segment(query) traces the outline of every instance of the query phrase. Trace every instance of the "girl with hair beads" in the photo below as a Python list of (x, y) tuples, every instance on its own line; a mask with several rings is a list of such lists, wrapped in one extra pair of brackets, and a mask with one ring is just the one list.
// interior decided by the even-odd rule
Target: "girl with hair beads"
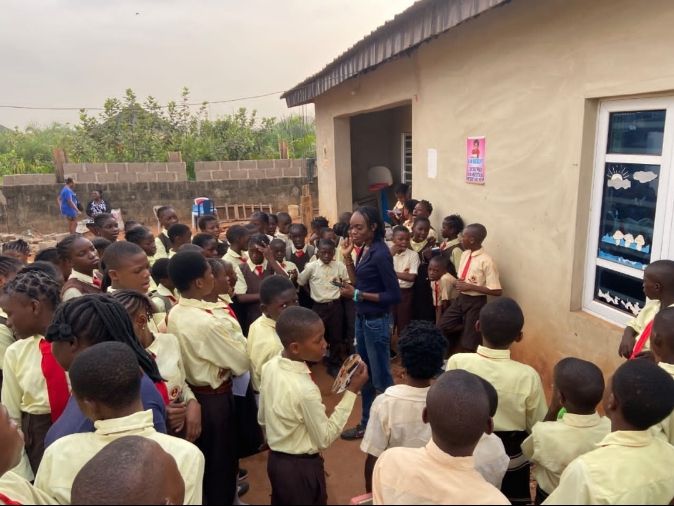
[(62, 299), (65, 301), (87, 294), (95, 294), (101, 292), (101, 284), (99, 279), (94, 276), (95, 271), (99, 266), (99, 258), (95, 248), (91, 242), (83, 236), (78, 234), (73, 234), (68, 236), (59, 242), (56, 247), (60, 258), (65, 266), (72, 271), (62, 288)]
[(173, 334), (161, 333), (152, 330), (152, 316), (155, 309), (150, 299), (144, 294), (131, 290), (118, 290), (112, 296), (124, 306), (131, 319), (135, 333), (144, 349), (154, 358), (162, 376), (166, 380), (169, 403), (166, 408), (169, 432), (173, 435), (181, 436), (193, 443), (199, 436), (201, 432), (201, 407), (187, 383), (179, 344), (177, 338)]
[[(144, 350), (134, 332), (132, 324), (124, 306), (107, 294), (84, 295), (60, 305), (56, 311), (45, 337), (51, 343), (54, 356), (64, 370), (68, 370), (74, 359), (81, 351), (101, 342), (115, 341), (125, 343), (134, 350), (143, 373), (141, 384), (141, 395), (144, 409), (152, 409), (155, 429), (159, 432), (166, 433), (166, 416), (164, 396), (159, 391), (166, 392), (167, 388), (155, 362), (146, 350)], [(93, 423), (85, 417), (74, 398), (70, 397), (63, 414), (47, 433), (46, 446), (66, 435), (83, 432), (92, 432), (94, 428)]]
[[(0, 390), (3, 382), (3, 376), (2, 371), (4, 362), (4, 358), (7, 348), (15, 342), (14, 336), (12, 330), (7, 327), (7, 316), (0, 306)], [(0, 256), (0, 289), (14, 278), (22, 265), (19, 261), (14, 258), (6, 256)]]
[[(50, 346), (44, 336), (60, 301), (60, 286), (51, 276), (39, 271), (31, 271), (20, 274), (5, 286), (0, 300), (0, 304), (7, 315), (7, 326), (18, 340), (7, 349), (4, 359), (2, 401), (13, 421), (21, 427), (26, 437), (26, 455), (33, 473), (37, 471), (45, 449), (44, 441), (48, 430), (63, 412), (70, 394), (66, 375), (52, 355)], [(32, 479), (29, 468), (23, 467), (24, 478)]]

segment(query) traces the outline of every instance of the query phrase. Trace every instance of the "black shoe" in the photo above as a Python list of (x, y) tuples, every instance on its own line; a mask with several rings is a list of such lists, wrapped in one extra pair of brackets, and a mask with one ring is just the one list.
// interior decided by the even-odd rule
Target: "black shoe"
[(237, 493), (238, 497), (242, 497), (247, 493), (248, 493), (250, 489), (250, 485), (246, 482), (241, 482), (238, 484)]
[(238, 476), (238, 480), (241, 481), (245, 480), (247, 479), (249, 474), (247, 469), (241, 468), (239, 470)]
[(345, 431), (341, 434), (341, 439), (348, 441), (353, 441), (358, 440), (363, 438), (365, 434), (365, 428), (361, 425), (356, 426), (356, 427), (349, 429)]

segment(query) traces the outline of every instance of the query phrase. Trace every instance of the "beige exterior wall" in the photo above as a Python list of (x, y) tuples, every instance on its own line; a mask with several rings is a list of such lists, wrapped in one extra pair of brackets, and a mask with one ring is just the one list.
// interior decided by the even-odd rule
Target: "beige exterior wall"
[[(538, 368), (548, 388), (552, 366), (563, 356), (580, 356), (598, 363), (608, 374), (619, 362), (617, 351), (621, 329), (580, 311), (595, 136), (597, 99), (654, 93), (674, 94), (674, 64), (670, 55), (674, 42), (674, 3), (668, 0), (633, 1), (629, 0), (514, 0), (509, 4), (492, 10), (419, 48), (416, 52), (345, 83), (316, 100), (320, 211), (333, 219), (351, 204), (349, 125), (348, 116), (412, 101), (414, 161), (414, 198), (428, 198), (435, 206), (434, 225), (439, 225), (442, 216), (459, 211), (468, 222), (480, 221), (490, 229), (486, 245), (500, 266), (505, 293), (521, 302), (527, 316), (525, 339), (516, 349), (516, 356)], [(487, 136), (487, 184), (483, 187), (464, 184), (465, 138), (474, 134)], [(430, 147), (438, 150), (439, 177), (433, 181), (426, 177), (426, 152)]]

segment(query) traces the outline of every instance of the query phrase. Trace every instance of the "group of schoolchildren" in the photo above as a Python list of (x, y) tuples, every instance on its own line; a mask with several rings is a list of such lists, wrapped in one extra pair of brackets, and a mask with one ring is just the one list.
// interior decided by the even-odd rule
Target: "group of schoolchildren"
[[(125, 222), (123, 242), (116, 219), (100, 214), (91, 226), (95, 240), (74, 234), (38, 254), (30, 265), (28, 245), (18, 240), (3, 246), (0, 258), (0, 362), (2, 389), (0, 416), (0, 504), (237, 504), (247, 488), (239, 459), (267, 450), (272, 504), (328, 504), (323, 452), (339, 438), (369, 374), (361, 362), (332, 414), (328, 416), (312, 370), (322, 361), (334, 377), (354, 346), (354, 301), (341, 297), (341, 286), (355, 283), (340, 245), (349, 241), (350, 213), (345, 213), (332, 228), (324, 218), (316, 218), (309, 230), (286, 214), (253, 213), (249, 224), (230, 226), (223, 241), (216, 216), (201, 216), (196, 236), (169, 206), (156, 210), (162, 231), (156, 236), (139, 222)], [(645, 270), (644, 291), (651, 302), (626, 329), (619, 351), (627, 360), (606, 383), (599, 367), (580, 358), (565, 358), (555, 366), (552, 399), (548, 406), (539, 374), (531, 367), (511, 359), (510, 347), (523, 338), (524, 316), (516, 301), (503, 297), (497, 267), (482, 246), (488, 232), (480, 223), (466, 226), (458, 214), (443, 219), (440, 240), (430, 224), (431, 202), (410, 200), (405, 186), (399, 188), (386, 237), (402, 294), (393, 312), (392, 358), (398, 356), (403, 380), (376, 396), (360, 446), (365, 456), (364, 485), (374, 504), (530, 504), (530, 474), (533, 468), (537, 504), (670, 504), (674, 492), (674, 261), (656, 261)], [(358, 263), (365, 244), (343, 249)], [(596, 411), (603, 399), (604, 418)]]

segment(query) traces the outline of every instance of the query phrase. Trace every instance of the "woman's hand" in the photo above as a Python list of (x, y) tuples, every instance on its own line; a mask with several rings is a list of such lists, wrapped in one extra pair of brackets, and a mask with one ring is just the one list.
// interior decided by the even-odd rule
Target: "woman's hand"
[(351, 239), (351, 238), (346, 237), (342, 243), (341, 247), (341, 251), (343, 258), (350, 258), (354, 248), (354, 245)]
[(340, 291), (341, 297), (352, 300), (354, 296), (355, 292), (355, 288), (352, 284), (345, 283), (340, 289)]

